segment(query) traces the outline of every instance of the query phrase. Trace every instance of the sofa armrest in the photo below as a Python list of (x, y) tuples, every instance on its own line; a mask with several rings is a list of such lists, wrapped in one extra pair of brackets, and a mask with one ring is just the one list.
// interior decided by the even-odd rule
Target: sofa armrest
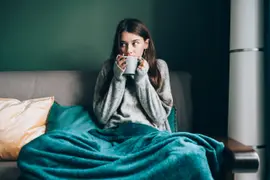
[(257, 153), (252, 147), (248, 146), (245, 145), (231, 138), (225, 138), (219, 137), (214, 139), (224, 143), (225, 147), (224, 154), (224, 169), (225, 167), (227, 171), (229, 171), (233, 173), (240, 173), (253, 172), (257, 172), (259, 167), (259, 157)]

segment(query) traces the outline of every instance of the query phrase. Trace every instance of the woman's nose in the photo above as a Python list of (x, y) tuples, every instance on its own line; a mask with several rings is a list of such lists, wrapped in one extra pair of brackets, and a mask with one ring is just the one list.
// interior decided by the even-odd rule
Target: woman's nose
[(133, 55), (133, 48), (129, 46), (127, 50), (128, 55)]

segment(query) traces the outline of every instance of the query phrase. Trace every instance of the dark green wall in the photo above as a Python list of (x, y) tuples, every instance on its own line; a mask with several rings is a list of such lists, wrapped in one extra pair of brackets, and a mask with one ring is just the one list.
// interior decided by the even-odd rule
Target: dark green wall
[(172, 70), (182, 70), (192, 73), (195, 129), (194, 131), (212, 135), (226, 135), (227, 119), (228, 64), (229, 2), (212, 0), (208, 1), (196, 0), (183, 1), (169, 0), (93, 0), (43, 0), (7, 1), (2, 0), (0, 6), (0, 71), (13, 70), (83, 69), (98, 70), (103, 62), (110, 54), (114, 32), (118, 21), (125, 17), (135, 17), (141, 19), (147, 24), (153, 35), (159, 57), (165, 59)]
[(211, 0), (209, 1), (194, 0), (184, 1), (177, 1), (177, 4), (170, 1), (155, 1), (155, 8), (154, 23), (154, 32), (156, 40), (157, 50), (160, 56), (166, 59), (171, 69), (182, 70), (190, 72), (192, 76), (193, 90), (194, 114), (193, 112), (195, 128), (194, 131), (212, 135), (227, 135), (228, 92), (229, 58), (228, 50), (229, 48), (229, 15), (230, 4), (228, 0), (222, 1)]
[[(48, 69), (82, 69), (86, 68), (95, 69), (99, 69), (100, 65), (109, 55), (111, 49), (113, 33), (119, 20), (126, 16), (134, 16), (143, 20), (151, 27), (152, 10), (149, 1), (138, 0), (136, 4), (131, 0), (119, 0), (115, 1), (103, 0), (42, 0), (10, 1), (6, 0), (1, 6), (1, 28), (0, 32), (1, 38), (1, 44), (0, 49), (1, 57), (0, 70), (25, 70)], [(144, 7), (139, 6), (144, 2)], [(134, 4), (131, 6), (126, 3)]]

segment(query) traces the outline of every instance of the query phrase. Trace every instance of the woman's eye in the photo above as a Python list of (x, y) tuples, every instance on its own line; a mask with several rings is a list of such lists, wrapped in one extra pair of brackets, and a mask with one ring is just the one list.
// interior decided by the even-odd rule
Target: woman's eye
[(139, 44), (139, 42), (134, 42), (133, 45), (134, 46)]
[(120, 47), (125, 47), (127, 45), (124, 43), (120, 43)]

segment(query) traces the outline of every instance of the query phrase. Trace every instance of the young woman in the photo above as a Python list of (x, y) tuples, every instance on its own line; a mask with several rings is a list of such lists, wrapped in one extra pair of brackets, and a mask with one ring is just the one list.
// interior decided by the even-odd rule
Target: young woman
[[(145, 25), (140, 21), (136, 19), (124, 19), (118, 24), (115, 35), (110, 59), (104, 63), (97, 79), (94, 96), (93, 108), (99, 122), (106, 128), (112, 128), (121, 123), (130, 122), (146, 124), (157, 128), (161, 130), (170, 130), (167, 118), (171, 110), (173, 103), (170, 84), (169, 71), (166, 62), (160, 59), (156, 59), (156, 55), (154, 44), (149, 31)], [(138, 66), (134, 76), (125, 76), (124, 73), (126, 66), (126, 60), (125, 56), (135, 56), (138, 60)]]

